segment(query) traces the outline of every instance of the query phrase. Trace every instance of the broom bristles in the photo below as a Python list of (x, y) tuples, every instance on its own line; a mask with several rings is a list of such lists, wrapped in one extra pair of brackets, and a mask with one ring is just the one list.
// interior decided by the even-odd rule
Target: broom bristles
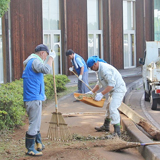
[(136, 147), (141, 146), (141, 143), (137, 142), (128, 142), (123, 140), (118, 137), (116, 137), (112, 139), (108, 139), (105, 143), (101, 144), (95, 144), (94, 147), (105, 147), (106, 150), (111, 151), (118, 151), (123, 149), (132, 148)]
[(48, 138), (52, 139), (50, 140), (62, 141), (66, 141), (71, 140), (72, 137), (68, 128), (67, 124), (66, 124), (62, 115), (59, 111), (58, 113), (55, 112), (52, 113), (51, 121), (49, 122), (50, 124), (49, 123), (48, 135), (47, 133)]
[(109, 151), (116, 151), (124, 149), (137, 147), (141, 145), (141, 143), (137, 142), (127, 142), (119, 138), (115, 138), (113, 139), (107, 140), (106, 150), (107, 149)]

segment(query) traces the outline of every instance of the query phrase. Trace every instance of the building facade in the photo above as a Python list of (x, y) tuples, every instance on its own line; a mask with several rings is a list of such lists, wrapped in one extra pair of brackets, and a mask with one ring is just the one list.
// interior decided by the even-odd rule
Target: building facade
[(71, 64), (65, 55), (65, 53), (68, 49), (72, 49), (86, 60), (89, 57), (96, 54), (118, 69), (122, 69), (133, 68), (139, 66), (138, 58), (142, 57), (145, 49), (145, 41), (160, 40), (160, 0), (12, 0), (10, 4), (10, 8), (0, 20), (0, 72), (2, 73), (0, 76), (0, 83), (6, 83), (21, 78), (23, 70), (23, 62), (30, 54), (34, 52), (35, 46), (41, 43), (46, 44), (50, 50), (54, 50), (56, 52), (57, 56), (55, 60), (55, 64), (56, 74), (64, 74), (68, 75), (72, 74), (68, 70)]

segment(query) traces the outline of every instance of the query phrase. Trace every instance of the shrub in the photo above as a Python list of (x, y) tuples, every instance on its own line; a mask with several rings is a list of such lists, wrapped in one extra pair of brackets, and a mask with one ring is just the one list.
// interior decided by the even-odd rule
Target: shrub
[[(45, 92), (47, 99), (51, 99), (53, 97), (54, 93), (54, 88), (53, 79), (53, 75), (49, 74), (47, 75), (45, 75), (44, 78), (45, 88)], [(68, 82), (69, 82), (69, 80), (67, 76), (65, 75), (56, 75), (55, 78), (56, 82), (56, 86), (57, 92), (61, 92), (65, 90), (66, 90), (65, 84)]]
[(4, 128), (8, 129), (9, 128), (13, 128), (16, 126), (22, 125), (23, 123), (23, 119), (25, 114), (25, 110), (23, 107), (23, 90), (22, 83), (23, 83), (22, 79), (9, 83), (1, 85), (0, 90), (0, 109), (1, 113), (0, 118), (0, 129), (4, 129)]

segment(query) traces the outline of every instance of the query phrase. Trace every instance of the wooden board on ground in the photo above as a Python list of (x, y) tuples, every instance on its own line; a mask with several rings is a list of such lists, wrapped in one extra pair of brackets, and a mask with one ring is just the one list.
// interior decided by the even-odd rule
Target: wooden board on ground
[(124, 114), (134, 122), (143, 128), (148, 134), (152, 136), (154, 140), (160, 140), (160, 129), (159, 131), (156, 127), (149, 123), (146, 119), (141, 116), (136, 112), (130, 108), (130, 107), (123, 103), (122, 103), (120, 107), (118, 108), (120, 112), (122, 112)]

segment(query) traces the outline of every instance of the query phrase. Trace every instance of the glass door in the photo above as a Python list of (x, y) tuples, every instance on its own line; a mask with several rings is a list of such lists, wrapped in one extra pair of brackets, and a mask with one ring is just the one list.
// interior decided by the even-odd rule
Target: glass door
[(102, 39), (102, 31), (100, 27), (101, 25), (100, 26), (101, 20), (100, 22), (101, 11), (99, 9), (102, 4), (101, 1), (95, 0), (87, 0), (87, 12), (88, 34), (88, 57), (95, 55), (99, 56), (99, 57), (103, 58), (102, 43), (103, 42)]
[(136, 67), (136, 52), (135, 47), (136, 49), (135, 32), (135, 0), (124, 0), (123, 3), (123, 34), (123, 45), (124, 63), (124, 68), (131, 68)]
[[(61, 39), (60, 20), (60, 12), (59, 8), (60, 8), (59, 0), (43, 0), (43, 43), (48, 46), (49, 50), (54, 50), (56, 54), (56, 59), (55, 57), (54, 64), (55, 74), (62, 74), (61, 51)], [(52, 71), (51, 75), (53, 73)]]
[(96, 56), (103, 57), (99, 54), (102, 53), (100, 50), (102, 47), (100, 47), (100, 41), (102, 41), (102, 37), (101, 34), (102, 36), (102, 31), (89, 31), (88, 38), (88, 57), (96, 55)]
[(46, 44), (50, 51), (52, 50), (55, 51), (56, 55), (56, 57), (54, 61), (54, 64), (55, 74), (60, 74), (62, 73), (61, 66), (62, 66), (61, 61), (61, 44), (60, 33), (59, 33), (55, 31), (56, 32), (52, 33), (44, 34), (44, 37), (43, 39), (45, 46)]
[(124, 39), (123, 37), (124, 41), (124, 64), (125, 68), (129, 67), (128, 68), (134, 67), (136, 66), (135, 61), (135, 38), (134, 40), (135, 36), (134, 33), (129, 33), (125, 34), (124, 32)]

